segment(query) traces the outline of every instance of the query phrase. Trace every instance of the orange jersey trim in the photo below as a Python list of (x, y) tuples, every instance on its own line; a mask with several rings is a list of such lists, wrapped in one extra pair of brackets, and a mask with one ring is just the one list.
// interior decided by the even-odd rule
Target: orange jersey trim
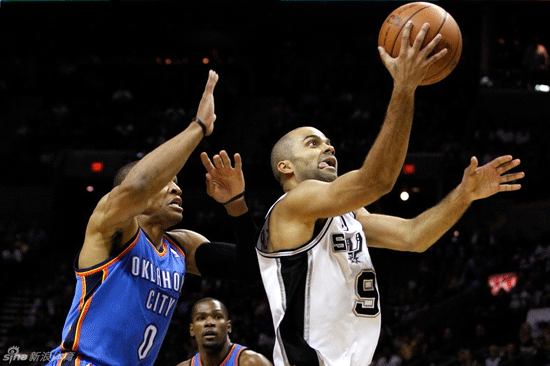
[(93, 298), (93, 296), (91, 296), (86, 302), (77, 322), (77, 326), (75, 332), (75, 337), (72, 349), (74, 351), (76, 351), (78, 347), (79, 343), (80, 335), (82, 324), (89, 308), (91, 302)]
[(178, 244), (176, 243), (172, 240), (166, 234), (164, 237), (174, 248), (176, 250), (182, 255), (185, 260), (185, 254)]
[(243, 351), (247, 348), (246, 347), (242, 347), (244, 348), (241, 348), (238, 352), (236, 357), (235, 360), (237, 366), (239, 365), (239, 359), (242, 352)]
[(61, 366), (62, 361), (64, 360), (67, 355), (67, 353), (66, 353), (62, 356), (64, 357), (61, 357), (57, 363), (57, 366)]
[(100, 271), (108, 267), (117, 261), (136, 245), (140, 236), (142, 235), (142, 231), (140, 228), (138, 234), (132, 243), (122, 252), (114, 258), (112, 259), (108, 262), (98, 267), (88, 271), (83, 272), (77, 271), (75, 271), (78, 276), (84, 276), (92, 274)]
[(230, 351), (225, 359), (220, 365), (220, 366), (224, 366), (229, 360), (230, 359), (232, 354), (234, 350), (237, 345), (238, 344), (233, 344), (233, 345)]
[(162, 252), (159, 252), (157, 248), (155, 246), (149, 239), (150, 238), (146, 237), (147, 241), (152, 247), (159, 257), (162, 257), (166, 255), (168, 249), (166, 244), (163, 240), (162, 244), (163, 250)]

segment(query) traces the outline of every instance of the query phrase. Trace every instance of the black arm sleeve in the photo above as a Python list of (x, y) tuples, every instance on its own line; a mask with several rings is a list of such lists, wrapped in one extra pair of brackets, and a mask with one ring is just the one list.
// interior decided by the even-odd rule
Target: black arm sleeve
[(250, 214), (247, 213), (237, 217), (231, 217), (231, 222), (237, 241), (237, 245), (227, 243), (217, 242), (203, 243), (196, 249), (195, 256), (195, 262), (199, 271), (202, 276), (223, 279), (234, 279), (254, 283), (261, 279), (260, 275), (259, 266), (256, 255), (255, 242), (257, 227)]

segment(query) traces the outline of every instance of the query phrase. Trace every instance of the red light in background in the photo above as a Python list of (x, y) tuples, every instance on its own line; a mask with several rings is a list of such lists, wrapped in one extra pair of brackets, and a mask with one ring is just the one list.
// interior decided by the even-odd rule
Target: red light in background
[(87, 192), (92, 193), (94, 190), (94, 186), (90, 186), (92, 185), (88, 186), (87, 185), (86, 190)]
[(405, 164), (403, 167), (403, 173), (408, 175), (413, 174), (415, 174), (416, 170), (416, 166), (413, 164)]
[(205, 57), (205, 59), (204, 57), (202, 61), (203, 63), (204, 64), (208, 64), (210, 62), (209, 58)]
[(518, 278), (517, 273), (505, 273), (503, 274), (497, 274), (489, 276), (488, 280), (488, 284), (491, 289), (491, 293), (496, 296), (502, 288), (504, 290), (509, 293), (511, 289), (516, 286)]
[(95, 173), (99, 173), (103, 171), (104, 167), (104, 163), (102, 162), (92, 162), (91, 165), (91, 171)]

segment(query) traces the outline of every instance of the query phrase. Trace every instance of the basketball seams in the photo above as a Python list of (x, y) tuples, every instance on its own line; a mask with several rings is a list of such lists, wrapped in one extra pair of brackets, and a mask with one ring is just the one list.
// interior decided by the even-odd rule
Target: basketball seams
[(445, 77), (451, 73), (454, 68), (449, 71), (447, 68), (453, 61), (458, 51), (462, 49), (462, 39), (461, 32), (459, 27), (455, 27), (457, 28), (458, 36), (458, 41), (459, 39), (458, 45), (454, 48), (452, 56), (450, 57), (448, 62), (446, 63), (444, 67), (442, 67), (438, 73), (423, 81), (421, 85), (427, 85), (432, 84), (440, 80), (436, 80), (435, 82), (431, 81), (432, 79), (437, 78), (435, 77), (439, 75), (444, 71), (449, 73), (443, 77)]
[(414, 13), (408, 18), (406, 19), (399, 29), (392, 45), (391, 52), (390, 50), (389, 55), (392, 55), (396, 42), (401, 39), (401, 31), (402, 33), (404, 27), (410, 19), (411, 19), (417, 14), (423, 10), (432, 6), (430, 5), (428, 5), (420, 9)]
[(435, 4), (421, 2), (405, 4), (394, 10), (386, 19), (379, 33), (378, 42), (379, 46), (384, 47), (387, 53), (392, 57), (398, 57), (400, 50), (398, 49), (403, 37), (404, 29), (408, 22), (414, 23), (414, 27), (411, 30), (410, 42), (416, 37), (421, 30), (421, 25), (427, 22), (435, 26), (426, 33), (426, 38), (423, 43), (422, 47), (426, 46), (432, 38), (439, 34), (443, 35), (443, 40), (429, 56), (431, 56), (446, 47), (448, 50), (446, 54), (427, 70), (427, 74), (419, 85), (427, 85), (432, 84), (441, 80), (450, 74), (458, 64), (462, 50), (463, 41), (460, 29), (454, 19), (448, 11)]

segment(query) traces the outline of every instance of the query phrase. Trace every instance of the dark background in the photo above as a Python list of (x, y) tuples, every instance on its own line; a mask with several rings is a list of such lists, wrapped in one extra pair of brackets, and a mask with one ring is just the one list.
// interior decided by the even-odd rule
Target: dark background
[[(213, 154), (222, 149), (243, 155), (248, 203), (258, 224), (281, 192), (269, 169), (269, 152), (274, 142), (290, 129), (304, 125), (316, 126), (330, 138), (337, 151), (340, 174), (360, 166), (381, 125), (393, 83), (377, 54), (377, 37), (383, 20), (401, 2), (207, 2), (3, 3), (0, 12), (0, 249), (2, 253), (0, 316), (0, 352), (17, 345), (21, 352), (45, 352), (57, 346), (74, 289), (72, 264), (81, 245), (86, 221), (100, 197), (109, 191), (113, 174), (121, 165), (149, 151), (185, 128), (195, 113), (210, 67), (221, 75), (215, 94), (217, 120), (214, 134), (202, 142), (180, 174), (185, 210), (181, 227), (200, 232), (212, 240), (233, 241), (232, 232), (222, 208), (204, 193), (204, 172), (198, 154), (203, 151)], [(393, 191), (368, 210), (409, 218), (434, 205), (458, 184), (472, 154), (483, 164), (504, 153), (520, 158), (526, 175), (520, 192), (502, 194), (474, 204), (454, 228), (426, 253), (416, 254), (371, 250), (382, 296), (383, 330), (376, 359), (386, 354), (398, 355), (403, 365), (462, 364), (467, 352), (482, 363), (488, 356), (488, 346), (495, 345), (509, 364), (547, 365), (550, 342), (547, 323), (530, 323), (532, 348), (519, 331), (531, 310), (550, 306), (547, 181), (549, 154), (549, 94), (534, 91), (534, 84), (548, 84), (548, 71), (533, 72), (529, 67), (529, 45), (536, 40), (547, 47), (549, 5), (543, 2), (490, 2), (438, 1), (455, 18), (463, 34), (462, 58), (454, 71), (444, 81), (417, 89), (415, 117), (407, 162), (416, 164), (417, 174), (401, 176)], [(270, 357), (273, 333), (268, 307), (262, 288), (245, 288), (229, 281), (206, 281), (189, 275), (157, 364), (174, 364), (190, 357), (195, 350), (188, 334), (188, 306), (206, 294), (224, 300), (232, 315), (235, 329), (232, 338)], [(515, 272), (520, 280), (512, 292), (491, 296), (486, 282), (489, 274)], [(89, 165), (96, 160), (105, 163), (102, 173), (92, 173)], [(404, 188), (412, 194), (408, 202), (397, 198)], [(482, 341), (475, 336), (479, 325), (486, 331)]]

